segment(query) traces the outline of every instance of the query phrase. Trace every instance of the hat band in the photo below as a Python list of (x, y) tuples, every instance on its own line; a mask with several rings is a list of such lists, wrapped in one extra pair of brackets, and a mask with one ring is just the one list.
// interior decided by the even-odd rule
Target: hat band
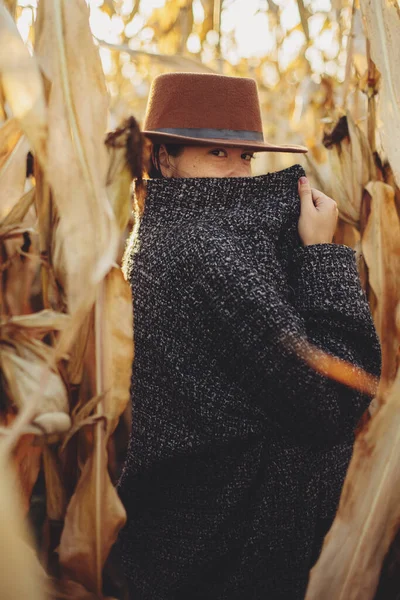
[(153, 129), (152, 132), (164, 133), (168, 134), (201, 139), (207, 139), (211, 138), (215, 139), (234, 140), (240, 139), (246, 141), (251, 141), (264, 142), (263, 133), (256, 131), (235, 130), (227, 129), (197, 128), (161, 128), (159, 129)]

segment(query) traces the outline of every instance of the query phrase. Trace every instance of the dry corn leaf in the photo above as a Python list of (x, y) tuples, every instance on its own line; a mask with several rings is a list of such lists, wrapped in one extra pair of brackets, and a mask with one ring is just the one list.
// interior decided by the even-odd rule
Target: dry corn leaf
[(35, 233), (33, 229), (29, 227), (24, 226), (23, 223), (14, 223), (16, 224), (4, 225), (0, 225), (0, 238), (3, 242), (3, 240), (8, 240), (18, 238), (27, 233)]
[(0, 223), (0, 228), (7, 227), (23, 221), (28, 211), (32, 205), (35, 199), (35, 188), (32, 188), (22, 196), (5, 217)]
[(47, 116), (42, 79), (36, 60), (29, 52), (21, 38), (15, 23), (4, 5), (0, 4), (0, 85), (3, 94), (11, 109), (13, 116), (18, 120), (34, 151), (44, 163), (46, 152)]
[[(67, 440), (83, 426), (95, 424), (95, 443), (78, 482), (76, 493), (69, 505), (60, 546), (60, 558), (65, 574), (79, 582), (89, 590), (100, 594), (102, 583), (102, 571), (105, 561), (121, 527), (125, 520), (125, 512), (112, 485), (108, 472), (106, 446), (108, 436), (116, 424), (129, 399), (129, 389), (133, 350), (132, 319), (132, 303), (130, 289), (119, 269), (112, 269), (103, 285), (104, 293), (96, 306), (96, 333), (88, 335), (84, 359), (86, 366), (85, 388), (87, 392), (104, 389), (104, 393), (81, 405), (74, 418), (74, 425), (68, 435)], [(85, 514), (91, 510), (91, 519)], [(106, 419), (107, 433), (104, 423)], [(98, 507), (93, 512), (93, 506)]]
[(18, 315), (5, 319), (0, 319), (1, 332), (3, 337), (7, 335), (10, 340), (18, 338), (18, 334), (26, 335), (28, 332), (30, 336), (42, 337), (50, 331), (61, 330), (69, 326), (71, 320), (70, 316), (49, 309), (45, 309), (28, 315)]
[(71, 322), (71, 317), (50, 309), (46, 309), (27, 315), (18, 315), (6, 319), (0, 320), (0, 325), (2, 328), (2, 335), (7, 334), (11, 339), (14, 333), (18, 338), (18, 332), (30, 332), (28, 334), (41, 337), (50, 331), (65, 329)]
[(46, 511), (47, 515), (50, 520), (56, 520), (60, 521), (64, 518), (67, 505), (66, 494), (62, 480), (61, 469), (55, 450), (49, 446), (44, 446), (43, 451), (43, 464), (46, 486)]
[(331, 600), (373, 600), (383, 560), (391, 542), (397, 531), (400, 518), (400, 471), (398, 467), (400, 460), (400, 369), (394, 384), (388, 396), (387, 401), (375, 414), (373, 418), (357, 437), (353, 454), (343, 489), (337, 514), (334, 522), (324, 541), (323, 548), (319, 559), (311, 571), (310, 580), (305, 600), (320, 600), (325, 597)]
[(4, 241), (3, 250), (7, 263), (7, 284), (4, 289), (3, 306), (3, 313), (14, 315), (32, 313), (33, 309), (31, 303), (32, 291), (32, 287), (39, 269), (40, 263), (37, 247), (37, 236), (25, 232), (23, 235), (19, 235), (14, 239), (8, 239)]
[(353, 162), (351, 174), (352, 192), (354, 197), (353, 201), (359, 214), (361, 208), (362, 196), (365, 185), (370, 181), (376, 179), (376, 168), (368, 139), (361, 128), (354, 121), (350, 111), (346, 111), (347, 123), (351, 144), (351, 158)]
[(22, 135), (20, 130), (16, 128), (16, 122), (13, 118), (0, 128), (0, 221), (3, 221), (15, 204), (21, 197), (24, 193), (26, 178), (26, 157), (29, 150), (29, 144), (26, 137)]
[(43, 434), (48, 435), (53, 435), (55, 434), (60, 435), (65, 433), (71, 428), (71, 419), (67, 413), (58, 411), (54, 411), (38, 415), (35, 418), (31, 425), (27, 427), (26, 431), (31, 432), (37, 435)]
[(18, 0), (4, 0), (5, 4), (9, 11), (11, 15), (14, 15), (16, 9), (17, 1)]
[(20, 495), (23, 505), (25, 515), (29, 508), (33, 488), (37, 480), (41, 466), (42, 447), (35, 444), (35, 436), (31, 434), (21, 436), (13, 455), (13, 459), (18, 475), (20, 487)]
[(68, 579), (64, 579), (61, 581), (57, 582), (57, 589), (52, 595), (52, 600), (121, 600), (118, 596), (118, 598), (107, 596), (100, 596), (89, 591), (82, 585), (74, 581)]
[[(54, 351), (39, 340), (31, 340), (27, 338), (24, 342), (13, 345), (9, 343), (0, 345), (0, 368), (3, 374), (10, 396), (17, 407), (21, 410), (34, 399), (39, 399), (35, 412), (35, 416), (51, 412), (61, 412), (68, 413), (69, 405), (65, 386), (58, 372), (51, 365), (54, 358)], [(47, 384), (44, 388), (42, 382), (46, 375)]]
[(112, 140), (112, 144), (108, 143), (109, 158), (110, 159), (107, 177), (107, 192), (116, 217), (119, 229), (122, 233), (127, 227), (132, 210), (131, 201), (131, 194), (132, 174), (127, 157), (127, 144), (130, 134), (130, 129), (123, 129), (118, 137), (116, 135)]
[(92, 425), (97, 421), (104, 418), (102, 417), (90, 416), (100, 402), (104, 399), (104, 395), (96, 396), (87, 401), (82, 405), (79, 401), (72, 411), (72, 424), (70, 429), (64, 437), (61, 447), (61, 452), (65, 449), (71, 438), (83, 427), (87, 425)]
[(379, 111), (382, 127), (379, 129), (383, 147), (387, 155), (398, 185), (400, 188), (400, 149), (398, 141), (400, 137), (400, 47), (399, 43), (400, 35), (400, 8), (397, 2), (390, 0), (361, 0), (360, 5), (365, 21), (367, 35), (370, 41), (372, 58), (382, 76)]
[[(106, 180), (108, 159), (103, 140), (107, 119), (107, 96), (98, 50), (94, 47), (88, 21), (89, 13), (86, 4), (77, 0), (66, 2), (44, 0), (39, 4), (37, 26), (37, 50), (43, 69), (52, 85), (49, 100), (49, 120), (51, 125), (49, 136), (49, 160), (47, 173), (59, 215), (53, 258), (55, 272), (60, 276), (72, 321), (68, 341), (62, 348), (70, 347), (72, 340), (78, 342), (77, 332), (85, 320), (98, 294), (97, 287), (116, 259), (118, 248), (118, 232), (113, 211), (106, 194)], [(108, 476), (106, 444), (101, 407), (93, 416), (99, 421), (94, 427), (96, 440), (68, 507), (59, 552), (64, 577), (69, 577), (100, 596), (103, 565), (126, 515)], [(81, 338), (83, 350), (80, 359), (76, 360), (73, 371), (78, 380), (81, 375), (81, 359), (87, 355), (86, 341)], [(96, 383), (101, 380), (103, 362), (101, 356), (96, 356)]]
[(69, 312), (76, 315), (68, 331), (69, 343), (73, 340), (85, 315), (95, 300), (97, 286), (115, 260), (118, 244), (117, 229), (113, 213), (107, 197), (105, 185), (108, 162), (106, 149), (103, 142), (107, 120), (108, 99), (98, 50), (94, 45), (89, 25), (89, 10), (86, 3), (75, 0), (63, 1), (43, 0), (38, 7), (36, 53), (43, 68), (52, 85), (49, 100), (49, 158), (46, 173), (51, 186), (60, 218), (57, 233), (61, 245), (66, 278), (65, 288)]
[(54, 597), (54, 600), (71, 600), (72, 598), (75, 600), (99, 600), (99, 596), (89, 591), (82, 585), (74, 581), (67, 579), (63, 579), (58, 585), (58, 590)]
[(6, 121), (0, 128), (0, 173), (8, 160), (9, 156), (19, 141), (23, 134), (18, 122), (15, 118), (11, 118)]
[(46, 600), (44, 584), (46, 576), (32, 548), (32, 542), (30, 534), (26, 528), (21, 500), (17, 491), (18, 487), (11, 469), (8, 457), (3, 450), (0, 454), (0, 477), (1, 483), (0, 506), (0, 557), (2, 568), (2, 575), (0, 579), (0, 599), (5, 600), (27, 599), (32, 600)]
[(368, 69), (368, 63), (366, 55), (366, 41), (365, 34), (363, 29), (362, 16), (359, 8), (355, 8), (352, 31), (353, 41), (353, 52), (352, 61), (359, 74), (362, 76)]
[(75, 492), (68, 506), (64, 527), (59, 548), (60, 563), (66, 576), (78, 582), (92, 592), (98, 594), (101, 598), (101, 575), (104, 564), (112, 546), (116, 540), (119, 530), (125, 522), (125, 511), (108, 475), (105, 439), (104, 431), (97, 439), (97, 448), (86, 463)]
[(304, 0), (297, 0), (298, 11), (299, 11), (302, 26), (307, 42), (311, 41), (310, 40), (310, 37), (308, 23), (308, 19), (311, 15), (313, 13), (310, 13), (309, 9), (305, 7)]
[(381, 341), (382, 351), (382, 372), (379, 396), (383, 395), (393, 381), (398, 367), (398, 356), (400, 344), (400, 332), (395, 320), (396, 309), (400, 301), (400, 223), (395, 206), (394, 191), (392, 187), (382, 182), (375, 181), (368, 184), (365, 188), (372, 197), (371, 210), (362, 240), (362, 249), (369, 272), (369, 281), (376, 297), (377, 303), (373, 313), (374, 321)]
[[(96, 355), (95, 342), (95, 333), (89, 330), (82, 344), (84, 351), (81, 356), (82, 364), (86, 364), (86, 393), (83, 406), (80, 400), (79, 411), (74, 418), (74, 432), (80, 428), (80, 422), (87, 418), (91, 412), (101, 401), (102, 409), (102, 415), (107, 419), (107, 433), (111, 434), (118, 422), (130, 399), (130, 384), (134, 349), (133, 344), (133, 320), (132, 297), (130, 287), (119, 268), (113, 268), (106, 277), (104, 284), (103, 312), (99, 334), (102, 340), (101, 347), (101, 356)], [(97, 395), (96, 380), (96, 360), (101, 360), (103, 391)], [(92, 400), (88, 401), (85, 399), (92, 396)]]
[(115, 428), (121, 415), (125, 409), (130, 399), (130, 384), (134, 351), (133, 344), (133, 315), (131, 290), (120, 269), (113, 268), (107, 276), (105, 282), (104, 324), (105, 332), (105, 383), (107, 392), (104, 402), (104, 411), (107, 418), (108, 433), (112, 432)]
[(99, 45), (117, 52), (122, 52), (131, 55), (133, 59), (138, 58), (145, 57), (149, 59), (154, 63), (158, 63), (169, 69), (167, 70), (178, 70), (182, 72), (216, 73), (217, 71), (204, 64), (198, 60), (178, 54), (173, 54), (166, 52), (155, 53), (139, 49), (140, 50), (133, 49), (127, 44), (113, 44), (97, 38), (96, 39)]
[(42, 289), (43, 303), (46, 308), (53, 306), (64, 308), (60, 301), (59, 285), (56, 283), (54, 270), (52, 267), (52, 254), (51, 250), (54, 243), (54, 235), (56, 234), (57, 212), (52, 199), (50, 187), (39, 163), (35, 161), (36, 202), (35, 203), (38, 222), (37, 225), (39, 237), (38, 244), (40, 254), (42, 258), (41, 273), (41, 285)]
[(343, 220), (339, 218), (333, 241), (337, 244), (343, 244), (356, 249), (357, 245), (360, 241), (360, 235), (356, 228)]
[(341, 120), (347, 134), (340, 136), (340, 141), (334, 143), (328, 155), (331, 168), (331, 189), (332, 197), (337, 201), (341, 218), (348, 223), (356, 227), (359, 225), (362, 196), (365, 185), (375, 177), (375, 166), (367, 138), (360, 128), (355, 124), (349, 111), (347, 111), (345, 121)]
[[(95, 391), (97, 395), (77, 413), (75, 429), (94, 423), (94, 442), (91, 446), (91, 453), (85, 464), (74, 495), (68, 507), (60, 548), (60, 559), (65, 575), (79, 582), (89, 590), (100, 594), (102, 586), (102, 572), (105, 561), (121, 527), (125, 520), (125, 512), (109, 477), (107, 446), (108, 436), (129, 399), (129, 388), (131, 364), (131, 355), (128, 347), (128, 362), (124, 356), (123, 370), (114, 373), (113, 352), (126, 352), (126, 337), (130, 348), (132, 347), (132, 330), (130, 337), (126, 331), (121, 335), (121, 322), (126, 327), (126, 315), (130, 320), (132, 312), (132, 305), (129, 292), (120, 285), (126, 284), (119, 269), (110, 272), (101, 287), (95, 306), (94, 330), (90, 332), (85, 357), (86, 372), (85, 387), (86, 392)], [(112, 386), (115, 376), (122, 378), (122, 389), (118, 388), (113, 393)], [(95, 412), (88, 417), (86, 409), (88, 405)], [(90, 507), (92, 511), (90, 518), (84, 514)], [(113, 346), (116, 337), (118, 347)], [(118, 307), (114, 305), (119, 297)]]
[(85, 356), (87, 352), (87, 348), (89, 341), (90, 330), (93, 328), (93, 317), (91, 312), (89, 315), (85, 317), (74, 342), (69, 352), (69, 358), (67, 366), (68, 378), (71, 384), (75, 385), (79, 385), (82, 381), (83, 372), (85, 364)]

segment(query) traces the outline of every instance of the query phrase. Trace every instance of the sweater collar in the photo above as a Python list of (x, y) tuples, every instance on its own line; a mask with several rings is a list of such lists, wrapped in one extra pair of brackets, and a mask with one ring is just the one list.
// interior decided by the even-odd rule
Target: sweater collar
[(233, 206), (238, 207), (242, 205), (248, 206), (254, 202), (258, 203), (264, 199), (276, 199), (289, 188), (293, 187), (293, 192), (297, 192), (297, 184), (299, 177), (306, 175), (303, 168), (300, 164), (296, 164), (282, 170), (255, 177), (231, 178), (175, 178), (149, 179), (145, 181), (146, 191), (146, 205), (145, 212), (168, 208), (172, 208), (175, 214), (177, 210), (188, 211), (197, 211), (201, 209), (217, 210)]

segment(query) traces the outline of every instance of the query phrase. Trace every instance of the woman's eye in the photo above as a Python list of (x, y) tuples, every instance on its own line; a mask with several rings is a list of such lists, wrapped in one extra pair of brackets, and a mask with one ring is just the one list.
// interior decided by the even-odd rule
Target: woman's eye
[(248, 153), (244, 153), (246, 154), (242, 154), (242, 158), (247, 161), (250, 161), (254, 159), (255, 158), (254, 154)]
[(216, 149), (216, 150), (211, 151), (211, 154), (216, 155), (214, 156), (222, 157), (226, 156), (226, 152), (225, 151), (220, 149)]

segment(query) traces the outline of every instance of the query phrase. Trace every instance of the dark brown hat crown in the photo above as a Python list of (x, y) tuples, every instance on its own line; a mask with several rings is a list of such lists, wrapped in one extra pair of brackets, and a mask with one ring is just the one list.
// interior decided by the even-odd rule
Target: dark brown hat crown
[(170, 142), (186, 144), (211, 144), (220, 143), (227, 146), (251, 147), (257, 150), (269, 150), (293, 152), (307, 152), (307, 148), (300, 146), (278, 146), (264, 142), (260, 104), (255, 80), (249, 78), (233, 77), (215, 74), (181, 73), (166, 73), (155, 78), (151, 87), (144, 125), (144, 133), (154, 142)]

